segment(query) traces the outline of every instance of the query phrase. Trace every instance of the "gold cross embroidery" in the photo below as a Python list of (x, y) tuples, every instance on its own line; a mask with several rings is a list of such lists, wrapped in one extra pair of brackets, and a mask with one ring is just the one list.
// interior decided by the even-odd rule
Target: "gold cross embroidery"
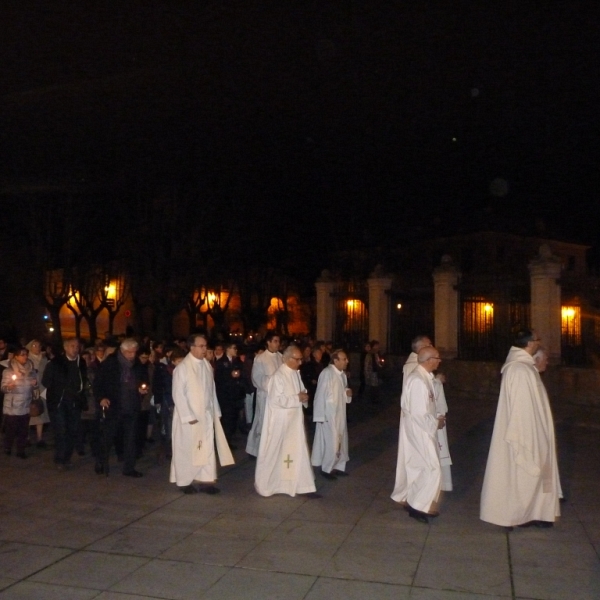
[(201, 439), (198, 443), (197, 449), (200, 450), (202, 446), (202, 441)]
[(287, 459), (283, 461), (283, 462), (287, 464), (287, 468), (289, 469), (290, 467), (290, 463), (294, 462), (292, 461), (294, 460), (290, 459), (290, 455), (288, 453), (287, 458)]

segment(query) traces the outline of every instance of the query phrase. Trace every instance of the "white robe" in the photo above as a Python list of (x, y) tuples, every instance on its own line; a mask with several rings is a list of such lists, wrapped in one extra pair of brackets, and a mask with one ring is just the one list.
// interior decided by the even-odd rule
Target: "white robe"
[(397, 465), (395, 486), (391, 498), (398, 502), (407, 502), (413, 509), (429, 513), (432, 503), (438, 500), (441, 487), (441, 468), (438, 451), (437, 432), (438, 423), (433, 384), (433, 376), (419, 365), (407, 378), (406, 386), (401, 398), (401, 414)]
[[(169, 481), (183, 487), (189, 485), (194, 481), (213, 482), (217, 477), (215, 446), (215, 440), (221, 465), (233, 464), (233, 458), (227, 444), (219, 418), (221, 414), (216, 394), (212, 367), (207, 360), (195, 358), (190, 352), (173, 372), (173, 389), (174, 410), (172, 424), (172, 457)], [(195, 425), (189, 423), (194, 420), (198, 420)]]
[(253, 423), (247, 439), (246, 452), (254, 456), (258, 455), (262, 430), (269, 380), (281, 365), (283, 362), (282, 356), (280, 352), (273, 353), (267, 350), (256, 357), (253, 363), (251, 376), (253, 384), (257, 388), (255, 413)]
[(255, 481), (255, 489), (260, 495), (265, 496), (281, 493), (292, 496), (316, 491), (304, 426), (303, 410), (298, 395), (300, 391), (305, 391), (299, 373), (283, 363), (269, 381), (260, 446), (256, 464)]
[[(451, 470), (452, 461), (450, 456), (448, 439), (447, 434), (447, 426), (437, 430), (438, 446), (441, 468), (442, 466), (442, 491), (452, 491), (453, 489)], [(442, 382), (434, 377), (433, 383), (435, 398), (437, 416), (446, 416), (448, 409)], [(403, 367), (403, 380), (402, 391), (404, 391), (406, 382), (409, 374), (418, 366), (418, 354), (412, 351)]]
[(345, 471), (346, 464), (349, 459), (348, 452), (348, 436), (346, 414), (346, 404), (351, 402), (351, 397), (346, 396), (347, 381), (346, 374), (331, 364), (322, 371), (319, 377), (313, 405), (313, 420), (316, 424), (311, 460), (313, 466), (321, 466), (322, 471), (329, 473), (333, 470)]
[(501, 526), (515, 526), (535, 520), (553, 522), (560, 514), (559, 500), (562, 496), (556, 457), (554, 423), (546, 391), (533, 359), (524, 349), (512, 347), (502, 368), (502, 380), (494, 427), (482, 490), (480, 516), (482, 520)]

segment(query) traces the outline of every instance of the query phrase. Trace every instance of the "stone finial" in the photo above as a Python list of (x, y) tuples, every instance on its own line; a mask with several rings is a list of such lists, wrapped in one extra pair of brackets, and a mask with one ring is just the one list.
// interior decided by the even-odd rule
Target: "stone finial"
[(370, 275), (370, 278), (380, 278), (385, 277), (385, 272), (384, 268), (381, 264), (377, 264), (379, 265), (376, 265), (373, 271)]
[(327, 269), (323, 269), (320, 276), (318, 279), (319, 282), (330, 282), (332, 281), (331, 272)]
[(552, 253), (550, 246), (547, 244), (542, 244), (539, 249), (539, 255), (538, 253), (539, 258), (544, 259), (549, 259), (553, 256)]

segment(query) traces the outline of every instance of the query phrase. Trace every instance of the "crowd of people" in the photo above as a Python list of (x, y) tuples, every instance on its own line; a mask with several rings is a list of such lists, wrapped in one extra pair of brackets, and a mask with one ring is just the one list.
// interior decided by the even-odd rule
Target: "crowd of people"
[[(4, 454), (27, 459), (27, 445), (46, 449), (45, 430), (51, 426), (54, 439), (54, 462), (58, 470), (71, 469), (74, 451), (83, 456), (89, 443), (96, 474), (108, 476), (113, 446), (124, 476), (143, 477), (135, 462), (156, 442), (171, 462), (170, 479), (184, 493), (217, 494), (217, 465), (233, 465), (237, 440), (246, 438), (245, 455), (256, 462), (254, 487), (260, 496), (304, 494), (307, 498), (321, 498), (316, 489), (314, 466), (327, 481), (348, 476), (349, 447), (346, 407), (354, 397), (347, 373), (348, 355), (328, 342), (290, 342), (269, 331), (260, 347), (249, 349), (234, 343), (212, 343), (201, 333), (171, 344), (126, 338), (111, 344), (100, 342), (86, 348), (76, 338), (65, 339), (61, 353), (37, 340), (11, 347), (0, 338), (0, 366), (2, 374)], [(550, 527), (560, 514), (561, 490), (556, 457), (552, 416), (541, 374), (549, 361), (534, 330), (519, 331), (502, 370), (502, 386), (482, 492), (481, 519), (497, 525)], [(445, 376), (438, 371), (442, 358), (427, 335), (414, 338), (411, 353), (403, 368), (399, 437), (395, 484), (391, 497), (405, 508), (409, 516), (424, 524), (437, 515), (441, 494), (452, 490), (451, 462), (446, 425), (448, 408), (444, 391)], [(366, 344), (360, 358), (358, 398), (377, 404), (384, 360), (379, 354), (379, 343), (375, 339)], [(314, 426), (314, 443), (309, 447), (306, 431), (307, 421)]]

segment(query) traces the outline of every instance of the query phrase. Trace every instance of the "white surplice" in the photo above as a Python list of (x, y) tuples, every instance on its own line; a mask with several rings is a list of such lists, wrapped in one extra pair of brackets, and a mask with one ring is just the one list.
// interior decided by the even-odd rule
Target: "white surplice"
[(321, 466), (322, 471), (329, 473), (333, 470), (345, 471), (346, 464), (349, 459), (348, 452), (348, 438), (346, 414), (346, 404), (351, 402), (351, 397), (346, 396), (347, 380), (345, 372), (338, 369), (332, 363), (322, 371), (319, 377), (313, 405), (313, 420), (316, 424), (311, 460), (313, 466)]
[(494, 427), (482, 490), (480, 516), (482, 520), (501, 526), (515, 526), (535, 520), (553, 522), (560, 514), (559, 500), (562, 496), (556, 456), (554, 424), (546, 390), (531, 355), (523, 349), (512, 347), (502, 368), (502, 380)]
[[(215, 448), (215, 441), (221, 465), (233, 464), (233, 459), (220, 422), (221, 413), (216, 394), (212, 367), (207, 360), (195, 358), (190, 352), (173, 372), (173, 391), (174, 409), (172, 424), (172, 457), (170, 475), (170, 481), (180, 486), (190, 485), (193, 481), (212, 482), (217, 479), (217, 470)], [(198, 423), (190, 424), (195, 419)]]
[(302, 405), (299, 400), (299, 392), (305, 390), (298, 371), (282, 364), (269, 381), (264, 414), (264, 421), (256, 465), (255, 480), (255, 488), (260, 495), (265, 496), (281, 493), (292, 496), (316, 491), (305, 432)]
[[(452, 482), (451, 468), (452, 462), (450, 454), (447, 433), (447, 426), (437, 430), (438, 445), (440, 460), (442, 471), (442, 491), (452, 491), (453, 487)], [(433, 383), (435, 398), (437, 416), (446, 416), (448, 409), (443, 384), (438, 379), (434, 379)], [(412, 351), (403, 367), (403, 380), (402, 391), (404, 391), (408, 376), (418, 365), (418, 354)]]
[(246, 452), (254, 456), (258, 455), (263, 424), (266, 400), (268, 391), (269, 380), (281, 365), (283, 361), (281, 353), (277, 352), (273, 353), (267, 350), (256, 357), (253, 363), (251, 376), (253, 384), (257, 388), (255, 413), (251, 429), (248, 435), (247, 441)]
[(438, 500), (441, 487), (441, 468), (438, 449), (437, 432), (438, 423), (432, 375), (419, 365), (407, 378), (406, 385), (401, 398), (401, 413), (397, 464), (395, 485), (391, 498), (398, 502), (407, 502), (413, 509), (429, 513), (432, 503)]

